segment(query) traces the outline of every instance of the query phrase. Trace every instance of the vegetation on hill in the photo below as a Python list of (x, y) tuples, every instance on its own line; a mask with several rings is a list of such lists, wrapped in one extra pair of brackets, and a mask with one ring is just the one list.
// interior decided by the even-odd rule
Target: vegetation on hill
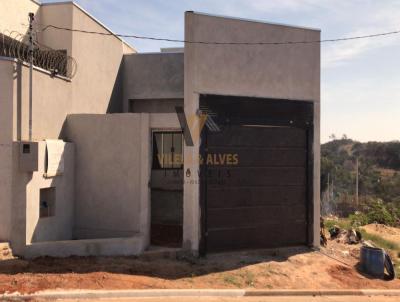
[[(321, 150), (321, 188), (322, 214), (334, 214), (346, 217), (358, 210), (358, 212), (350, 218), (364, 224), (374, 222), (378, 222), (390, 225), (400, 224), (400, 141), (388, 142), (374, 142), (362, 143), (349, 139), (345, 136), (341, 139), (335, 139), (322, 145)], [(356, 189), (357, 161), (358, 163), (358, 200), (356, 196)]]

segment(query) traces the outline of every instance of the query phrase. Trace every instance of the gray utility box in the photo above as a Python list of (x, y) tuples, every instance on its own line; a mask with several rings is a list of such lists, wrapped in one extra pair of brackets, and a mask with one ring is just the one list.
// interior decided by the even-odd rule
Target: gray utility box
[(19, 151), (19, 170), (22, 172), (31, 172), (38, 171), (38, 142), (22, 142), (24, 141), (20, 142)]

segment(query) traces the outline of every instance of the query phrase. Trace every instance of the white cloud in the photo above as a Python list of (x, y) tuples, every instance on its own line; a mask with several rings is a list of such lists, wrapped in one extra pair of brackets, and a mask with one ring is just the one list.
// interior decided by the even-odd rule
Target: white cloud
[[(363, 6), (355, 5), (346, 12), (344, 20), (347, 20), (345, 27), (350, 29), (349, 31), (342, 33), (341, 37), (345, 37), (360, 36), (400, 30), (399, 15), (400, 17), (400, 2), (388, 1), (384, 7), (381, 2), (376, 2), (372, 5), (367, 5)], [(378, 37), (340, 42), (324, 44), (322, 50), (322, 68), (335, 67), (346, 63), (355, 58), (366, 54), (375, 50), (393, 45), (399, 41), (399, 35)], [(323, 37), (327, 39), (332, 37)]]

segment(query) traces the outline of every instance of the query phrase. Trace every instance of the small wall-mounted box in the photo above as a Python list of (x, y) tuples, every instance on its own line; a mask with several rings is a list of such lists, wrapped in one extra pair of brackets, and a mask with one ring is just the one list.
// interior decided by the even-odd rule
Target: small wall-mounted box
[(19, 170), (22, 172), (31, 172), (38, 171), (39, 164), (38, 161), (38, 149), (39, 145), (38, 142), (20, 142), (19, 151)]

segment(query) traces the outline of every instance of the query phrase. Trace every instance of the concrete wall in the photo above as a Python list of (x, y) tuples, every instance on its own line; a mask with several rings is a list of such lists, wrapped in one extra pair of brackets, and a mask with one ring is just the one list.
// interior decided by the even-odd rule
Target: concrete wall
[[(19, 170), (19, 156), (20, 142), (13, 143), (13, 154), (12, 163), (13, 167), (12, 186), (13, 193), (12, 202), (12, 213), (11, 244), (13, 251), (16, 255), (24, 255), (26, 250), (26, 245), (34, 242), (52, 240), (63, 240), (72, 239), (73, 216), (74, 200), (74, 146), (71, 144), (66, 144), (64, 152), (65, 168), (63, 175), (57, 176), (53, 178), (44, 178), (46, 143), (43, 141), (38, 143), (38, 170), (33, 172), (24, 172)], [(39, 218), (40, 202), (40, 189), (50, 187), (56, 188), (56, 193), (55, 216), (44, 218)]]
[[(19, 182), (18, 167), (12, 159), (14, 151), (11, 146), (13, 141), (28, 140), (29, 101), (28, 97), (29, 91), (28, 87), (29, 77), (29, 71), (27, 66), (8, 58), (0, 58), (0, 83), (1, 87), (0, 100), (0, 121), (2, 130), (0, 134), (0, 156), (2, 160), (0, 162), (1, 169), (0, 178), (0, 216), (2, 222), (0, 228), (0, 240), (9, 240), (10, 238), (11, 218), (12, 193), (11, 188), (12, 185)], [(33, 138), (38, 141), (48, 138), (58, 138), (62, 130), (66, 114), (70, 109), (70, 104), (69, 100), (71, 97), (70, 82), (56, 77), (51, 78), (48, 72), (35, 68), (33, 74), (33, 79), (35, 86), (33, 90)]]
[[(148, 167), (150, 150), (149, 116), (145, 114), (127, 114), (93, 115), (80, 114), (68, 116), (66, 132), (68, 139), (76, 143), (76, 193), (75, 222), (75, 237), (79, 239), (92, 238), (121, 237), (129, 237), (144, 231), (141, 225), (141, 212), (146, 213), (148, 205), (148, 191), (149, 171)], [(144, 201), (142, 206), (142, 197)]]
[(12, 148), (13, 126), (12, 120), (13, 106), (13, 86), (14, 64), (12, 61), (0, 60), (0, 140), (0, 220), (0, 241), (6, 241), (10, 238), (11, 222), (11, 208), (12, 186)]
[[(220, 45), (186, 44), (184, 64), (185, 74), (184, 85), (185, 111), (188, 118), (194, 118), (198, 107), (200, 93), (211, 94), (230, 95), (313, 101), (315, 110), (315, 139), (314, 150), (315, 157), (314, 172), (315, 236), (314, 241), (315, 245), (319, 245), (319, 198), (320, 148), (319, 135), (320, 101), (320, 44), (272, 45)], [(185, 16), (185, 40), (204, 41), (250, 42), (269, 41), (319, 40), (321, 31), (244, 20), (219, 17), (187, 12)], [(189, 249), (197, 250), (200, 236), (199, 186), (185, 181), (184, 190), (184, 246)], [(185, 164), (184, 171), (189, 168), (193, 171), (198, 171), (198, 161), (193, 161), (198, 157), (199, 141), (195, 139), (195, 147), (185, 147)], [(198, 129), (195, 122), (192, 127), (192, 136), (199, 137)], [(197, 174), (192, 173), (192, 179)]]
[(123, 66), (123, 91), (124, 111), (129, 112), (129, 99), (183, 99), (183, 73), (184, 69), (183, 64), (184, 57), (183, 53), (151, 53), (149, 54), (134, 54), (125, 56)]
[(176, 113), (176, 107), (178, 106), (183, 108), (184, 104), (183, 99), (129, 99), (129, 112), (134, 113)]
[[(77, 72), (71, 84), (72, 93), (71, 104), (71, 110), (67, 113), (91, 113), (122, 112), (122, 98), (121, 67), (123, 55), (135, 52), (135, 50), (120, 39), (114, 36), (89, 35), (76, 32), (72, 32), (48, 29), (41, 36), (43, 43), (57, 49), (66, 49), (69, 55), (73, 57), (77, 63)], [(72, 2), (62, 3), (48, 3), (41, 6), (40, 13), (40, 17), (43, 23), (69, 28), (75, 28), (104, 33), (109, 33), (110, 31), (80, 7)]]
[(154, 130), (182, 130), (176, 113), (153, 113), (149, 115), (150, 121), (150, 128)]
[[(73, 216), (74, 212), (74, 145), (70, 143), (66, 143), (64, 151), (64, 174), (51, 178), (43, 178), (45, 165), (46, 143), (43, 141), (39, 143), (39, 170), (33, 173), (31, 180), (26, 188), (27, 194), (27, 216), (26, 239), (27, 243), (45, 241), (68, 240), (72, 239), (72, 233), (74, 218)], [(54, 216), (43, 218), (39, 218), (39, 203), (40, 189), (54, 187), (56, 192), (55, 214)]]
[[(66, 28), (73, 28), (73, 8), (72, 4), (68, 4), (50, 5), (46, 4), (41, 6), (39, 11), (39, 15), (38, 17), (40, 24), (47, 25), (53, 25)], [(59, 50), (66, 50), (68, 55), (72, 56), (72, 46), (73, 32), (57, 30), (47, 29), (46, 31), (38, 33), (39, 42), (51, 48)]]
[[(32, 122), (32, 137), (34, 141), (38, 141), (52, 138), (54, 139), (62, 137), (62, 131), (67, 113), (73, 108), (71, 102), (72, 96), (71, 83), (67, 80), (55, 77), (50, 77), (49, 73), (35, 69), (33, 76), (33, 101)], [(14, 140), (27, 140), (29, 136), (29, 69), (26, 65), (16, 64), (16, 72), (14, 84), (16, 91), (14, 98)]]
[[(51, 73), (35, 68), (33, 76), (33, 141), (39, 141), (48, 138), (64, 138), (63, 131), (67, 114), (73, 113), (102, 113), (118, 111), (122, 111), (122, 86), (120, 82), (120, 71), (123, 54), (135, 52), (132, 48), (115, 36), (94, 36), (49, 29), (37, 35), (39, 42), (55, 49), (66, 49), (69, 55), (73, 56), (77, 62), (78, 66), (76, 77), (71, 81), (57, 77), (51, 77)], [(26, 65), (0, 59), (0, 78), (1, 92), (0, 96), (2, 133), (0, 135), (0, 155), (2, 172), (0, 176), (0, 218), (2, 222), (0, 229), (0, 240), (10, 240), (10, 225), (25, 224), (17, 215), (11, 224), (10, 213), (12, 204), (10, 186), (12, 181), (20, 182), (23, 178), (28, 186), (31, 179), (20, 176), (10, 157), (15, 156), (10, 147), (13, 141), (28, 140), (29, 97), (29, 71)], [(22, 34), (26, 33), (28, 22), (27, 18), (29, 11), (34, 13), (37, 24), (49, 24), (69, 28), (83, 28), (94, 31), (109, 32), (105, 27), (72, 2), (66, 3), (52, 3), (39, 5), (35, 2), (30, 0), (1, 0), (0, 5), (0, 30), (16, 30)], [(17, 192), (18, 200), (22, 212), (26, 210), (25, 199), (24, 195)], [(16, 225), (15, 230), (25, 231), (25, 227), (20, 228)]]
[(9, 31), (15, 31), (21, 34), (25, 34), (28, 28), (26, 25), (28, 22), (28, 13), (32, 12), (37, 14), (39, 9), (39, 5), (37, 2), (30, 0), (2, 0), (0, 3), (0, 11), (1, 15), (0, 22), (0, 32)]
[[(116, 36), (105, 36), (87, 35), (51, 29), (37, 35), (40, 42), (55, 49), (65, 49), (76, 60), (78, 67), (76, 75), (71, 82), (63, 81), (59, 78), (51, 78), (50, 73), (42, 72), (35, 72), (33, 82), (33, 140), (62, 137), (62, 130), (67, 114), (76, 113), (101, 113), (122, 111), (122, 86), (120, 82), (120, 71), (123, 54), (135, 52)], [(41, 4), (40, 8), (36, 3), (30, 0), (5, 0), (0, 2), (0, 28), (5, 27), (10, 28), (27, 22), (27, 14), (32, 11), (37, 13), (36, 21), (41, 24), (49, 24), (69, 28), (83, 28), (94, 31), (109, 32), (104, 26), (90, 16), (78, 6), (70, 2)], [(28, 67), (19, 65), (16, 69), (15, 85), (18, 87), (16, 93), (18, 110), (14, 112), (15, 116), (14, 123), (15, 130), (14, 139), (26, 139), (28, 134), (28, 95), (29, 91), (28, 80)]]
[(58, 241), (34, 243), (27, 245), (23, 256), (27, 258), (32, 258), (44, 256), (59, 257), (82, 256), (126, 256), (139, 255), (144, 252), (145, 246), (141, 236), (133, 236), (135, 237), (121, 238), (93, 239), (84, 240), (62, 241)]
[[(123, 55), (125, 53), (132, 53), (136, 51), (132, 48), (128, 48), (120, 39), (113, 36), (90, 35), (74, 32), (72, 38), (72, 51), (71, 55), (75, 58), (78, 64), (78, 72), (72, 82), (73, 88), (73, 94), (72, 96), (74, 104), (72, 113), (91, 113), (122, 112), (122, 104), (121, 99), (122, 89), (119, 76)], [(103, 26), (88, 16), (82, 9), (75, 5), (69, 4), (72, 8), (73, 20), (73, 24), (74, 28), (84, 28), (84, 30), (108, 33), (109, 31)]]

